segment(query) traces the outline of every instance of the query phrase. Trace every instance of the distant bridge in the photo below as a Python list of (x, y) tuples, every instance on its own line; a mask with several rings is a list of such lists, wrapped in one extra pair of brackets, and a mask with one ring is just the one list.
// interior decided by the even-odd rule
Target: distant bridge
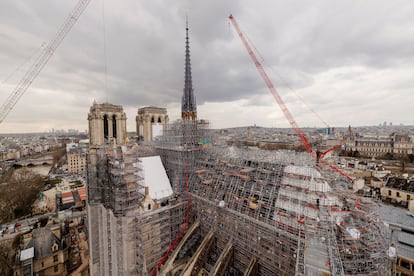
[(53, 163), (53, 156), (51, 155), (44, 155), (38, 158), (31, 158), (17, 161), (15, 164), (15, 165), (20, 166), (29, 166), (48, 165), (52, 165)]

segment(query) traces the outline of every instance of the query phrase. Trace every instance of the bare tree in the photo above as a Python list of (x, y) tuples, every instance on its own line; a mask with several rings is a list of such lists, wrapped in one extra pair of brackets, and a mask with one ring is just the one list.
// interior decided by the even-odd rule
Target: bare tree
[(0, 275), (10, 276), (13, 275), (13, 267), (14, 261), (15, 251), (12, 246), (12, 240), (5, 240), (0, 242)]
[(59, 164), (61, 160), (65, 155), (66, 153), (66, 149), (63, 147), (64, 148), (59, 148), (54, 151), (52, 157), (53, 155), (53, 166), (55, 166), (55, 164), (61, 165)]
[(17, 171), (8, 179), (7, 183), (3, 185), (2, 193), (0, 193), (0, 222), (6, 222), (27, 214), (30, 214), (32, 205), (36, 199), (37, 194), (41, 191), (43, 181), (40, 176), (24, 168)]

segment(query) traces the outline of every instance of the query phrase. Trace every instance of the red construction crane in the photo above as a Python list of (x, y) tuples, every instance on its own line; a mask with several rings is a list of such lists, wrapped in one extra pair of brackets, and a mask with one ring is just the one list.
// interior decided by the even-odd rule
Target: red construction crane
[(306, 137), (302, 131), (297, 124), (292, 115), (286, 106), (284, 102), (278, 93), (276, 89), (263, 68), (263, 67), (255, 55), (247, 40), (241, 31), (234, 17), (230, 14), (229, 18), (235, 28), (237, 32), (248, 52), (248, 53), (256, 66), (262, 78), (282, 110), (285, 116), (296, 133), (299, 138), (301, 139), (304, 146), (307, 152), (312, 153), (313, 151), (311, 146)]
[[(265, 83), (274, 97), (284, 114), (287, 119), (299, 138), (301, 139), (304, 146), (307, 152), (312, 154), (315, 158), (319, 158), (313, 150), (308, 140), (302, 131), (297, 124), (292, 115), (288, 109), (271, 81), (267, 75), (263, 67), (257, 58), (249, 44), (247, 40), (241, 31), (234, 17), (235, 16), (230, 15), (229, 18), (235, 28), (247, 51), (254, 63)], [(348, 179), (348, 180), (353, 181), (353, 179), (349, 176), (333, 165), (329, 164), (324, 159), (319, 160), (325, 165), (327, 165), (332, 169)], [(322, 157), (327, 153), (328, 152), (323, 152)]]
[(71, 29), (80, 16), (88, 5), (91, 0), (80, 0), (66, 19), (64, 23), (59, 30), (55, 36), (43, 50), (35, 61), (19, 82), (12, 92), (8, 97), (3, 104), (0, 109), (0, 125), (11, 110), (36, 78), (40, 72), (44, 67), (47, 63), (57, 48)]

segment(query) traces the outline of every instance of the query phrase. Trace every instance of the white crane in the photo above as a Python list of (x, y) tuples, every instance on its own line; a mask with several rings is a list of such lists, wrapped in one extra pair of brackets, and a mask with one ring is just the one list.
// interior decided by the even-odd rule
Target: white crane
[(0, 125), (12, 109), (21, 97), (26, 91), (47, 63), (57, 48), (71, 29), (80, 16), (88, 5), (91, 0), (80, 0), (69, 15), (55, 36), (43, 50), (35, 61), (30, 67), (23, 77), (2, 105), (0, 109)]

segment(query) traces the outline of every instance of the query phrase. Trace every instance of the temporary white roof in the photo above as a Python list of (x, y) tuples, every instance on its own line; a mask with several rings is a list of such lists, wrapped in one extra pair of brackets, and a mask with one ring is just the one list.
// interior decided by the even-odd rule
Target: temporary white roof
[(144, 157), (140, 158), (144, 175), (144, 180), (145, 186), (149, 186), (149, 192), (152, 199), (159, 199), (167, 197), (172, 195), (173, 193), (170, 182), (168, 178), (164, 167), (161, 161), (160, 156), (153, 156), (149, 157)]

